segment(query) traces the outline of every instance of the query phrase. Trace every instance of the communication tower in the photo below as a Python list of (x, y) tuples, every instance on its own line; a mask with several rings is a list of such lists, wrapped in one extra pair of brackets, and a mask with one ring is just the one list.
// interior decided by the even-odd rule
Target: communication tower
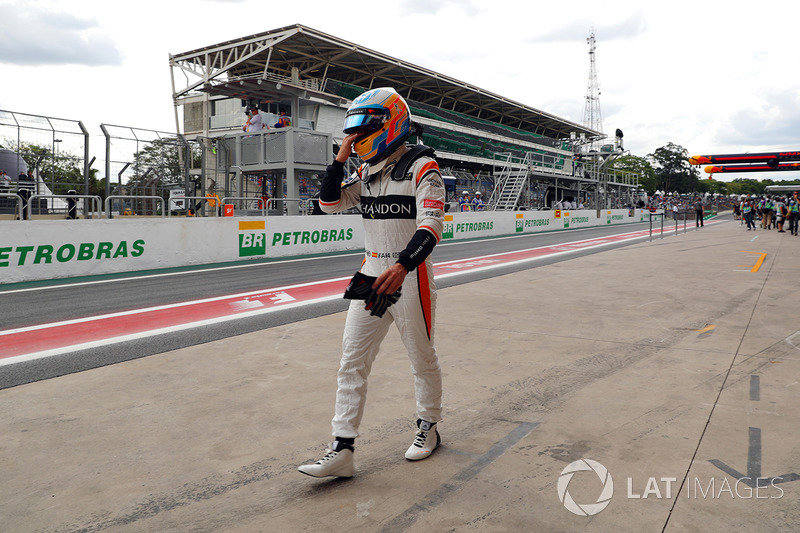
[(591, 35), (586, 39), (589, 46), (590, 68), (588, 84), (585, 100), (585, 110), (584, 114), (583, 125), (593, 130), (602, 132), (602, 115), (600, 107), (600, 92), (597, 74), (595, 53), (596, 45), (594, 30), (592, 29)]

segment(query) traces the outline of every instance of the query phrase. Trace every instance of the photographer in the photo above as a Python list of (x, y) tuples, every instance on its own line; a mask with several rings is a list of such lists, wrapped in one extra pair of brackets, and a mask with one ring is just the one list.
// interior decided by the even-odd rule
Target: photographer
[(254, 106), (249, 106), (246, 112), (248, 119), (243, 127), (243, 131), (250, 132), (256, 132), (261, 130), (266, 127), (259, 113), (258, 108)]

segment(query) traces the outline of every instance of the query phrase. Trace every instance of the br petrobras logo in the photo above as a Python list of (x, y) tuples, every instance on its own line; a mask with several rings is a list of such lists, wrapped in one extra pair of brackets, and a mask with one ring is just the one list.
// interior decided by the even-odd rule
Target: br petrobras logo
[(239, 257), (248, 257), (266, 254), (266, 246), (265, 221), (242, 221), (238, 223), (239, 229)]
[[(613, 495), (613, 481), (611, 475), (604, 466), (596, 461), (589, 459), (580, 459), (569, 464), (562, 471), (557, 484), (558, 495), (560, 500), (567, 510), (577, 515), (584, 516), (591, 516), (599, 513), (608, 506)], [(598, 477), (603, 485), (601, 492), (595, 503), (579, 504), (575, 502), (568, 491), (568, 487), (575, 473), (582, 471), (593, 471)]]

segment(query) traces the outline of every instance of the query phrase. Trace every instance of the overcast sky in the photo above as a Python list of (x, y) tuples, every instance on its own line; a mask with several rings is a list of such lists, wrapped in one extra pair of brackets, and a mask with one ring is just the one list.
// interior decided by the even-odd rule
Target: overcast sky
[[(508, 0), (407, 0), (359, 2), (248, 0), (197, 0), (193, 2), (141, 0), (126, 2), (90, 0), (0, 0), (0, 110), (79, 120), (90, 130), (92, 154), (102, 158), (101, 123), (165, 131), (175, 130), (168, 56), (298, 23), (455, 78), (577, 123), (583, 123), (589, 68), (587, 37), (594, 28), (597, 42), (596, 56), (604, 130), (610, 134), (622, 128), (626, 149), (642, 157), (671, 142), (685, 147), (691, 155), (800, 149), (800, 74), (796, 37), (800, 11), (797, 3), (770, 1), (729, 3), (679, 0), (668, 2), (551, 2)], [(800, 177), (795, 171), (767, 174), (775, 180)], [(738, 176), (725, 174), (726, 181)]]

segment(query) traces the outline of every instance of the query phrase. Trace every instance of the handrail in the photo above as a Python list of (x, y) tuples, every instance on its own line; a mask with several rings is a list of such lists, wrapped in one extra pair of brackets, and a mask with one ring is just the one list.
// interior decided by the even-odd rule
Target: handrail
[(164, 209), (164, 199), (160, 196), (141, 196), (119, 195), (111, 195), (106, 198), (104, 202), (104, 211), (106, 214), (106, 218), (110, 219), (113, 218), (111, 211), (109, 207), (111, 199), (153, 199), (161, 201), (161, 216), (163, 219), (166, 210), (166, 216), (170, 218), (170, 211)]
[[(268, 216), (268, 211), (274, 208), (273, 205), (282, 202), (298, 202), (299, 208), (303, 207), (303, 203), (307, 202), (307, 199), (299, 198), (284, 198), (268, 198), (266, 204), (260, 209), (262, 212), (262, 216)], [(264, 197), (222, 197), (221, 204), (225, 205), (227, 200), (242, 201), (262, 201)], [(309, 210), (299, 209), (303, 215), (307, 215)], [(312, 199), (308, 199), (310, 202)]]
[(661, 216), (661, 239), (663, 239), (664, 229), (664, 222), (665, 214), (662, 210), (661, 212), (649, 212), (650, 229), (649, 236), (650, 242), (652, 242), (653, 226), (653, 216)]
[(14, 193), (0, 193), (0, 197), (12, 198), (16, 198), (17, 202), (16, 203), (16, 207), (18, 214), (19, 219), (23, 219), (23, 213), (22, 206), (23, 200), (18, 194)]
[[(223, 197), (220, 202), (221, 205), (227, 205), (227, 200), (242, 201), (263, 201), (263, 197)], [(262, 216), (267, 216), (267, 212), (269, 208), (269, 198), (266, 203), (264, 203), (261, 209)]]
[[(82, 199), (89, 199), (93, 200), (94, 212), (97, 212), (100, 217), (102, 213), (101, 208), (101, 197), (94, 195), (44, 195), (34, 194), (29, 197), (27, 208), (27, 219), (31, 221), (32, 213), (32, 207), (35, 199), (43, 198), (48, 199), (62, 199), (66, 200), (73, 199), (71, 200)], [(87, 217), (87, 212), (83, 214)]]
[[(215, 201), (214, 202), (218, 201), (218, 196), (174, 196), (170, 198), (170, 202), (175, 201), (175, 202), (183, 200), (199, 200), (207, 202)], [(188, 211), (190, 206), (187, 203), (186, 210), (188, 214)], [(172, 211), (171, 207), (168, 211)]]
[(677, 236), (679, 229), (679, 227), (677, 215), (678, 214), (682, 215), (683, 222), (684, 228), (684, 233), (688, 232), (687, 231), (687, 215), (689, 211), (685, 209), (683, 209), (676, 211), (672, 211), (675, 215), (675, 232)]
[[(313, 209), (313, 200), (315, 199), (310, 198), (306, 199), (302, 198), (272, 198), (269, 200), (269, 204), (281, 202), (298, 202), (298, 211), (303, 215), (309, 215)], [(303, 208), (305, 203), (305, 209)]]

